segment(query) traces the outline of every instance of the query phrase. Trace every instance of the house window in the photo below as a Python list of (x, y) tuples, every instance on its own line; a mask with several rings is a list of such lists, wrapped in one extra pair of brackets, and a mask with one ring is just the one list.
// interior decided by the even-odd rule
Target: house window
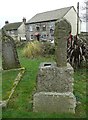
[(42, 30), (45, 31), (46, 31), (46, 25), (43, 25)]
[(10, 33), (13, 34), (16, 32), (13, 30), (11, 30)]
[(46, 35), (41, 35), (41, 39), (46, 39)]
[(7, 31), (8, 34), (10, 34), (10, 31)]
[(42, 34), (42, 39), (46, 39), (47, 37), (47, 35), (45, 33), (43, 36)]
[(46, 39), (46, 34), (44, 34), (44, 39)]
[(51, 37), (54, 37), (54, 34), (51, 34)]
[(29, 31), (33, 31), (33, 27), (31, 26), (29, 26)]
[(36, 29), (38, 32), (40, 30), (39, 26), (37, 26)]
[(54, 31), (51, 27), (50, 32), (51, 33), (55, 32)]
[(34, 36), (32, 35), (31, 34), (30, 39), (33, 40)]
[(54, 28), (54, 23), (50, 23), (49, 27), (52, 28)]

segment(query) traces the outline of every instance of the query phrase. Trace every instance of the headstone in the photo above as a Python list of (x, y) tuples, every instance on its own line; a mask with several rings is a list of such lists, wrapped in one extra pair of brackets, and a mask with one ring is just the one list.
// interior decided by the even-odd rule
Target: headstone
[(9, 69), (20, 68), (20, 63), (18, 58), (17, 49), (16, 51), (16, 46), (12, 37), (7, 34), (3, 28), (2, 31), (2, 65), (3, 69), (7, 69), (8, 70)]
[(67, 42), (67, 38), (69, 35), (69, 31), (71, 30), (71, 26), (70, 25), (67, 21), (63, 19), (64, 20), (60, 20), (56, 23), (55, 32), (55, 38), (56, 56), (56, 63), (47, 62), (43, 63), (40, 64), (39, 70), (37, 78), (37, 83), (36, 92), (33, 97), (33, 111), (36, 112), (40, 112), (57, 113), (75, 113), (76, 101), (76, 99), (73, 93), (73, 81), (74, 81), (73, 77), (73, 73), (74, 73), (73, 69), (70, 64), (67, 63), (67, 51), (66, 47), (67, 45), (66, 40)]

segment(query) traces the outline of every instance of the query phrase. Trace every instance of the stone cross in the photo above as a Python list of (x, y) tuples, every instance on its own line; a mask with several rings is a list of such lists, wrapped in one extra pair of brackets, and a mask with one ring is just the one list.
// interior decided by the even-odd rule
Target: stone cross
[(71, 25), (64, 19), (60, 19), (62, 20), (58, 20), (55, 25), (55, 31), (54, 35), (55, 41), (55, 48), (56, 62), (58, 67), (62, 67), (67, 66), (67, 39), (69, 35), (69, 33), (71, 30)]
[(74, 72), (73, 73), (73, 69), (70, 64), (67, 63), (67, 41), (66, 43), (70, 30), (71, 32), (71, 27), (69, 23), (65, 20), (64, 19), (62, 20), (57, 21), (55, 29), (55, 37), (56, 55), (56, 62), (54, 63), (49, 62), (41, 63), (39, 69), (39, 71), (37, 77), (37, 83), (36, 92), (33, 97), (33, 111), (36, 112), (57, 113), (75, 113), (76, 101), (76, 99), (73, 93), (73, 82), (74, 80), (72, 76)]

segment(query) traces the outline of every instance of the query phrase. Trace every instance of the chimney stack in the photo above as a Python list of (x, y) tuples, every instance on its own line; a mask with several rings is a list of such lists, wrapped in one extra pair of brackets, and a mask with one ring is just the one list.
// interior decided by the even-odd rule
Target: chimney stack
[(5, 25), (9, 24), (9, 22), (7, 21), (5, 21)]
[(26, 23), (26, 19), (27, 18), (23, 17), (23, 22)]

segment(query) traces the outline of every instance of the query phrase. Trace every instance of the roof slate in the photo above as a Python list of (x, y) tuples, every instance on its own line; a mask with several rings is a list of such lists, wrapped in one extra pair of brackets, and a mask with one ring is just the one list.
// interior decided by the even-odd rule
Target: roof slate
[(45, 12), (36, 14), (35, 16), (30, 19), (27, 23), (33, 23), (45, 21), (50, 21), (59, 19), (65, 16), (65, 15), (73, 6), (69, 7), (67, 7), (55, 10)]
[(15, 23), (10, 23), (4, 26), (5, 30), (17, 30), (18, 28), (22, 23), (23, 22), (19, 22)]

